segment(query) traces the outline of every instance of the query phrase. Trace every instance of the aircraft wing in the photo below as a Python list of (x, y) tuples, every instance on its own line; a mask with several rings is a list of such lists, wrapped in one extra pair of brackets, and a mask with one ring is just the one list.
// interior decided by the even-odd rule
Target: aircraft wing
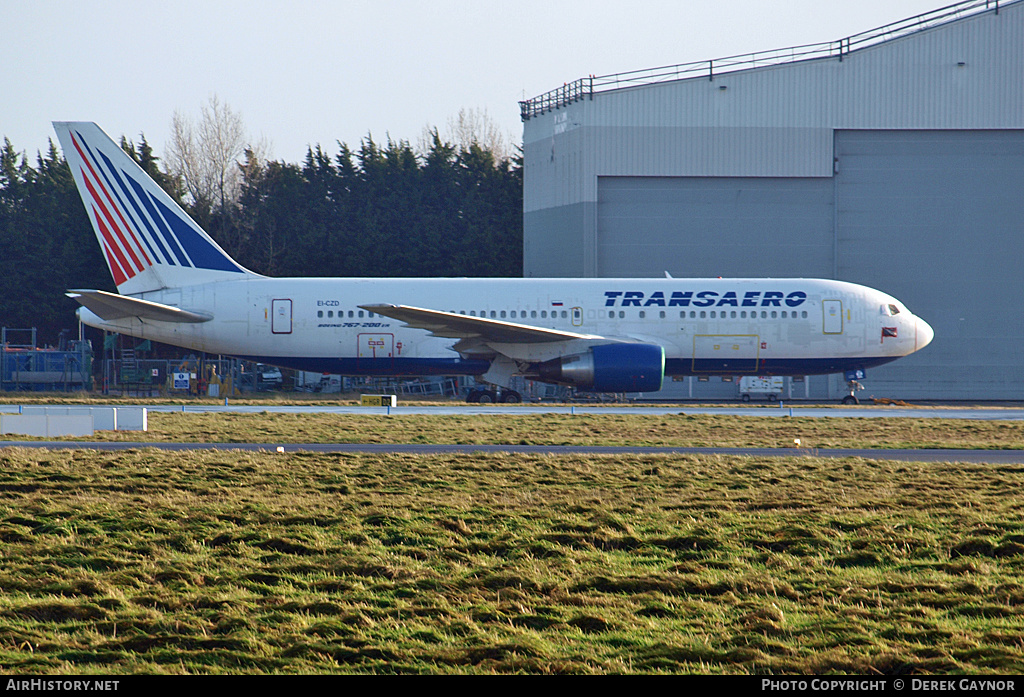
[(74, 299), (102, 319), (107, 321), (131, 317), (167, 322), (190, 323), (198, 323), (210, 321), (212, 316), (205, 314), (187, 311), (173, 306), (97, 290), (69, 290), (66, 295)]
[(582, 339), (589, 340), (603, 338), (597, 335), (576, 333), (485, 318), (401, 305), (379, 304), (375, 305), (359, 305), (365, 310), (401, 321), (408, 326), (425, 330), (438, 337), (464, 339), (479, 339), (485, 342), (506, 343), (543, 343)]

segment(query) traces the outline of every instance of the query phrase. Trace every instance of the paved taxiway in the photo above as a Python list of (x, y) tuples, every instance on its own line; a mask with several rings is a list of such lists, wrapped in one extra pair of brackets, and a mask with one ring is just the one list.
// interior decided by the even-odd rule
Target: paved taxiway
[[(1024, 464), (1024, 450), (886, 449), (705, 448), (601, 446), (375, 444), (189, 443), (46, 441), (0, 441), (0, 447), (97, 449), (110, 451), (151, 447), (168, 450), (190, 450), (232, 449), (277, 451), (281, 447), (285, 452), (376, 453), (442, 454), (449, 453), (495, 452), (541, 454), (648, 454), (701, 455), (858, 457), (876, 459), (929, 462), (950, 461), (1007, 464)], [(766, 417), (857, 418), (935, 418), (1024, 421), (1024, 407), (885, 407), (873, 406), (851, 407), (795, 406), (782, 403), (766, 406), (731, 407), (672, 405), (627, 406), (623, 405), (480, 405), (424, 406), (409, 404), (393, 408), (324, 405), (315, 403), (304, 405), (197, 405), (144, 404), (151, 411), (197, 413), (297, 413), (474, 415), (509, 414), (590, 414), (685, 415), (708, 414)], [(0, 405), (0, 412), (18, 412), (18, 405)]]

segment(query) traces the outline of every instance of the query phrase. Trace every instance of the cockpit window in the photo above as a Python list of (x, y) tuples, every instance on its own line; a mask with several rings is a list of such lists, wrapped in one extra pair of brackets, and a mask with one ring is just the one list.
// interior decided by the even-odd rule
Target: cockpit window
[(900, 313), (900, 310), (898, 306), (894, 304), (889, 304), (888, 306), (889, 314), (894, 316)]
[(900, 313), (900, 310), (898, 306), (894, 304), (885, 304), (880, 306), (880, 310), (882, 315), (887, 316), (894, 316)]

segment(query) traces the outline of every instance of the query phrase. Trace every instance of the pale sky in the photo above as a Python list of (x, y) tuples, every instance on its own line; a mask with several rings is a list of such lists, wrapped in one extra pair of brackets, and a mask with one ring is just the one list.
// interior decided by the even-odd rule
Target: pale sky
[(136, 141), (142, 132), (162, 158), (174, 111), (195, 118), (213, 95), (239, 113), (252, 137), (269, 140), (272, 158), (300, 164), (309, 145), (320, 144), (333, 156), (340, 140), (355, 149), (369, 132), (378, 143), (390, 138), (416, 144), (428, 125), (442, 129), (462, 109), (484, 110), (517, 144), (523, 138), (518, 102), (590, 74), (600, 75), (838, 39), (950, 4), (951, 0), (596, 0), (478, 0), (268, 1), (181, 0), (170, 2), (52, 0), (6, 1), (0, 12), (5, 61), (0, 71), (0, 135), (32, 158), (54, 137), (52, 120), (93, 120), (116, 140), (123, 134)]

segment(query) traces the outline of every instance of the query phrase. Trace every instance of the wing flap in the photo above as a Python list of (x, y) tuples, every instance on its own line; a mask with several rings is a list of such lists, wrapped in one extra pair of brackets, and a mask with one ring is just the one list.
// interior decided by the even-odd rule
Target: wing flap
[(585, 339), (600, 339), (600, 336), (565, 331), (508, 322), (501, 320), (470, 316), (403, 305), (377, 304), (358, 306), (366, 310), (404, 322), (408, 326), (425, 330), (438, 337), (461, 339), (479, 339), (486, 342), (509, 343), (541, 343)]
[(74, 299), (103, 320), (107, 321), (133, 317), (157, 321), (181, 323), (200, 323), (210, 321), (213, 317), (207, 314), (188, 311), (173, 306), (97, 290), (69, 290), (66, 295)]

